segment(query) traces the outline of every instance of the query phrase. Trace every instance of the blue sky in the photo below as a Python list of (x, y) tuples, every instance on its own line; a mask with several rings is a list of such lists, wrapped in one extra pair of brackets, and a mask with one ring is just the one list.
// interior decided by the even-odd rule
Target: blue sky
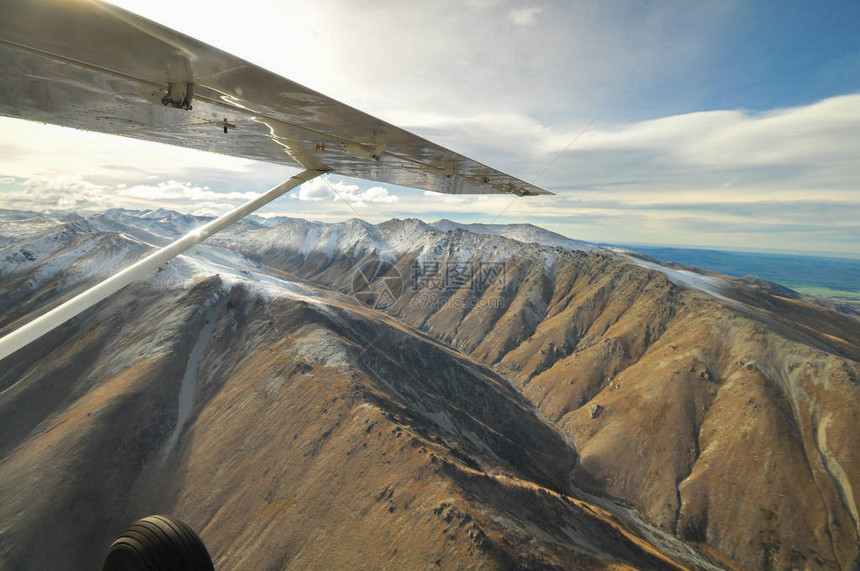
[[(532, 181), (578, 136), (575, 143), (536, 181), (558, 196), (512, 201), (507, 197), (450, 197), (330, 176), (273, 203), (266, 212), (333, 221), (360, 216), (374, 223), (392, 217), (450, 218), (466, 222), (530, 222), (580, 239), (605, 242), (816, 252), (860, 256), (860, 2), (720, 2), (640, 1), (569, 2), (482, 0), (415, 2), (335, 0), (320, 2), (248, 0), (226, 16), (208, 3), (117, 0), (119, 4), (527, 181)], [(20, 122), (0, 118), (0, 208), (166, 207), (191, 212), (217, 214), (291, 175), (290, 169)]]
[(809, 104), (831, 96), (856, 92), (860, 87), (860, 36), (860, 2), (806, 2), (787, 0), (760, 2), (710, 2), (723, 8), (721, 12), (696, 19), (690, 15), (700, 11), (694, 3), (676, 4), (679, 8), (668, 24), (678, 27), (688, 26), (687, 31), (701, 50), (693, 60), (669, 57), (659, 76), (646, 83), (640, 93), (643, 103), (631, 119), (644, 119), (640, 112), (650, 116), (719, 109), (745, 109), (757, 111)]

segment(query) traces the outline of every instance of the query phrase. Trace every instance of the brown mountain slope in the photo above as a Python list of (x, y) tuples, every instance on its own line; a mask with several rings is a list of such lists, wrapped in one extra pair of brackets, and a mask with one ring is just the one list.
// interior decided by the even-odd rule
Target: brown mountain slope
[[(438, 237), (434, 247), (421, 247), (398, 256), (395, 266), (408, 285), (390, 313), (498, 370), (574, 442), (580, 455), (576, 481), (632, 502), (655, 523), (691, 543), (712, 549), (731, 564), (746, 568), (853, 568), (860, 564), (860, 529), (856, 495), (860, 489), (860, 438), (856, 429), (860, 408), (860, 323), (816, 304), (778, 296), (754, 284), (724, 279), (720, 297), (673, 284), (664, 273), (640, 267), (625, 258), (609, 252), (573, 252), (531, 244), (505, 250), (507, 241), (455, 231)], [(348, 292), (347, 259), (356, 267), (376, 253), (352, 251), (336, 258), (320, 254), (292, 258), (282, 251), (276, 259), (260, 253), (261, 260), (280, 264), (284, 269)], [(425, 282), (416, 272), (416, 262), (463, 263), (463, 251), (474, 269), (481, 262), (503, 262), (505, 270), (487, 284), (475, 278), (447, 289)]]
[[(289, 298), (235, 288), (222, 294), (216, 279), (183, 289), (162, 285), (176, 270), (169, 266), (146, 287), (127, 292), (45, 339), (23, 359), (13, 358), (0, 375), (0, 522), (0, 557), (12, 567), (22, 562), (59, 563), (37, 545), (38, 530), (70, 547), (105, 542), (134, 517), (155, 511), (171, 511), (192, 521), (223, 564), (242, 568), (295, 566), (450, 567), (655, 567), (669, 558), (691, 567), (708, 567), (698, 547), (729, 568), (853, 569), (860, 565), (856, 492), (859, 488), (860, 326), (856, 320), (756, 283), (668, 272), (675, 281), (700, 284), (714, 295), (676, 285), (668, 276), (610, 251), (576, 252), (455, 230), (442, 233), (416, 221), (394, 221), (375, 227), (355, 221), (334, 226), (292, 221), (276, 228), (246, 228), (217, 242), (309, 280), (349, 293), (359, 264), (384, 257), (406, 285), (389, 310), (400, 322), (358, 309), (347, 300), (291, 284)], [(79, 282), (70, 272), (47, 284), (32, 273), (14, 278), (48, 302)], [(434, 271), (453, 263), (468, 269), (446, 285)], [(122, 238), (106, 234), (103, 247), (134, 251)], [(404, 322), (469, 355), (469, 359), (411, 330)], [(188, 370), (199, 372), (194, 399), (188, 399)], [(15, 319), (37, 307), (11, 302)], [(76, 561), (96, 561), (97, 552), (75, 554)], [(627, 499), (636, 510), (614, 503), (611, 496)]]
[(325, 296), (265, 295), (211, 277), (182, 289), (144, 283), (123, 291), (3, 364), (0, 443), (0, 560), (3, 568), (95, 569), (112, 538), (133, 519), (150, 513), (169, 512), (188, 520), (206, 542), (218, 569), (347, 568), (550, 568), (583, 569), (676, 568), (669, 558), (688, 562), (684, 566), (708, 566), (707, 560), (663, 538), (663, 554), (637, 533), (648, 526), (623, 521), (604, 507), (578, 499), (569, 479), (577, 455), (558, 432), (537, 417), (529, 405), (501, 376), (383, 316)]

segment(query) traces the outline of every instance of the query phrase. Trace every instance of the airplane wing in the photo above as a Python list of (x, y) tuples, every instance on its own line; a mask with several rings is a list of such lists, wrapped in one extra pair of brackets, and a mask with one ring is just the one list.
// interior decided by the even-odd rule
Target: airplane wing
[(454, 152), (217, 49), (117, 7), (92, 0), (3, 0), (0, 4), (0, 114), (13, 117), (124, 136), (370, 180), (453, 194), (510, 193), (521, 196), (551, 193)]

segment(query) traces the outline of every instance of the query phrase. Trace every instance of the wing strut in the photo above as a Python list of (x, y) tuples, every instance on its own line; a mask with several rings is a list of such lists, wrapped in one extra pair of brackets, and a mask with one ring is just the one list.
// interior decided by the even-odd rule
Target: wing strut
[(20, 349), (141, 277), (154, 271), (169, 261), (195, 245), (300, 185), (324, 173), (325, 171), (305, 170), (266, 192), (255, 199), (196, 229), (101, 282), (0, 339), (0, 360)]

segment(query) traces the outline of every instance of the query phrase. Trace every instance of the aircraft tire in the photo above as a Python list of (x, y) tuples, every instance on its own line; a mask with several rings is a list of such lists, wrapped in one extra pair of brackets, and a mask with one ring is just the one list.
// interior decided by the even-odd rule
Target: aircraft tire
[(160, 515), (144, 517), (130, 525), (111, 545), (103, 565), (102, 571), (214, 571), (210, 555), (198, 535), (183, 521), (175, 517)]

